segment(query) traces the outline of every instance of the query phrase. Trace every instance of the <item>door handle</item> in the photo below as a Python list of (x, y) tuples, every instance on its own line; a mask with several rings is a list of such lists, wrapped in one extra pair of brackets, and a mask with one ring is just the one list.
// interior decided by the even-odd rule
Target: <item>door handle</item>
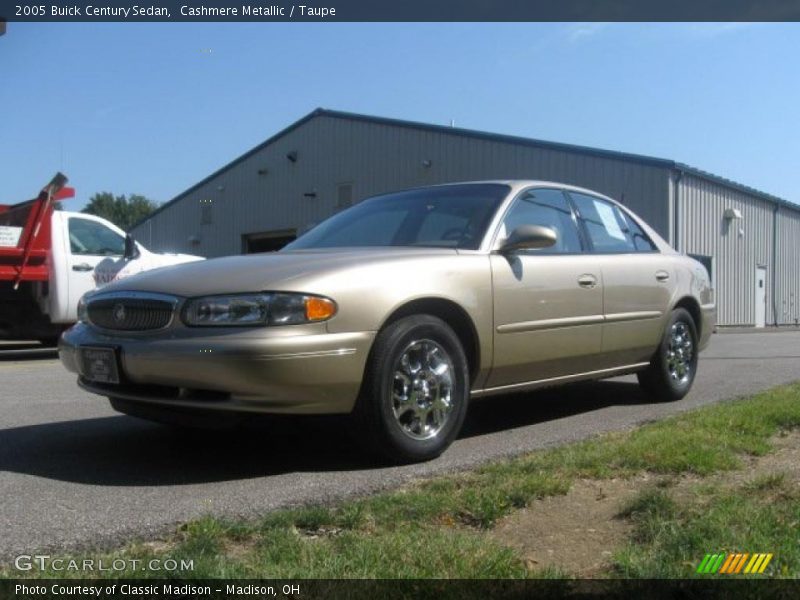
[(73, 271), (82, 272), (86, 272), (91, 271), (95, 268), (93, 266), (87, 263), (80, 263), (82, 264), (73, 265), (72, 268)]
[(588, 274), (584, 274), (578, 277), (578, 282), (579, 286), (590, 289), (595, 287), (597, 283), (597, 279), (594, 275)]
[(670, 276), (668, 272), (662, 270), (656, 272), (655, 275), (656, 280), (660, 282), (664, 282), (669, 280)]

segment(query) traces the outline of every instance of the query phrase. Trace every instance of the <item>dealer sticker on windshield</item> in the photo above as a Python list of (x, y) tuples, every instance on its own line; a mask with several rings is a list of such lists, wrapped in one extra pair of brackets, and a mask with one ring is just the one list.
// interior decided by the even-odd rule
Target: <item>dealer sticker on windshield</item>
[(109, 348), (81, 347), (82, 375), (88, 380), (100, 383), (106, 383), (119, 384), (119, 376), (115, 353), (113, 349)]

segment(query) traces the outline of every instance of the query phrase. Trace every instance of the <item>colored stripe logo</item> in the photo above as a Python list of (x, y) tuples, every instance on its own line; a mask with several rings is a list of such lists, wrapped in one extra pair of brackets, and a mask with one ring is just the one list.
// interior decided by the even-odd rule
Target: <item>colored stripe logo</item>
[(773, 553), (733, 553), (729, 554), (721, 553), (716, 554), (706, 554), (700, 563), (697, 568), (696, 573), (701, 574), (763, 574), (773, 557)]

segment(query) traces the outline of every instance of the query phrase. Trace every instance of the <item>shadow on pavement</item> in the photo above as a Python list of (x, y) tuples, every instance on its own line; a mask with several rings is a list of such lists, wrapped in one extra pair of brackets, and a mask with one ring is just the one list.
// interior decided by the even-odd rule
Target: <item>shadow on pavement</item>
[(601, 409), (611, 406), (649, 404), (655, 402), (645, 395), (638, 383), (626, 381), (610, 380), (579, 383), (529, 392), (482, 398), (473, 400), (460, 438), (473, 437), (554, 420)]
[[(51, 479), (103, 486), (168, 486), (255, 478), (291, 472), (329, 472), (374, 469), (387, 466), (361, 452), (345, 433), (345, 418), (271, 418), (258, 427), (240, 431), (182, 431), (125, 416), (112, 416), (19, 427), (0, 430), (0, 470), (27, 474)], [(646, 404), (650, 402), (635, 383), (605, 381), (589, 384), (579, 384), (532, 393), (485, 398), (473, 402), (461, 437), (474, 437), (531, 425), (616, 405)]]
[(0, 343), (0, 362), (7, 361), (50, 359), (57, 357), (58, 353), (57, 347), (53, 345), (45, 345), (38, 342), (8, 342), (4, 341)]

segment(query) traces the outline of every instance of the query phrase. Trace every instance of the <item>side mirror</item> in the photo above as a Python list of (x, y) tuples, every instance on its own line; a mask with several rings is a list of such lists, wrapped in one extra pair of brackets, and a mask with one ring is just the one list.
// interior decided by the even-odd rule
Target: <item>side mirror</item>
[(132, 235), (128, 233), (125, 238), (125, 245), (123, 259), (130, 260), (138, 258), (140, 256), (140, 252), (138, 248)]
[(503, 253), (511, 253), (519, 250), (549, 248), (556, 244), (557, 240), (557, 232), (553, 229), (549, 227), (538, 225), (520, 225), (514, 229), (502, 246), (500, 250)]

